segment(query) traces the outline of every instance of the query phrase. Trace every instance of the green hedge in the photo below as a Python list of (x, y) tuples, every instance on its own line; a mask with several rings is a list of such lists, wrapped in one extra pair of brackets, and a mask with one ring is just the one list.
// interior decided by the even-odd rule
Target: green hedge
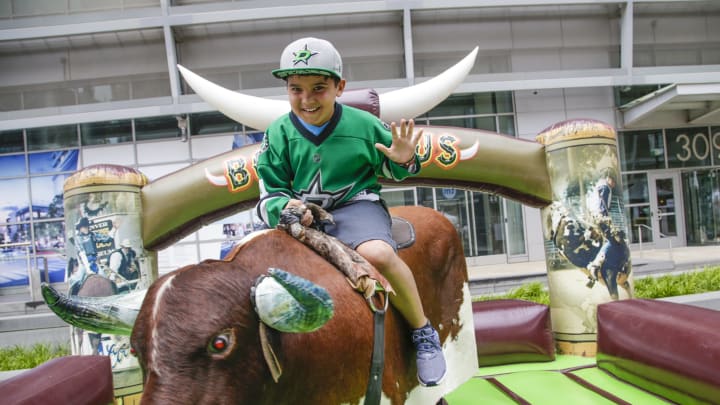
[(0, 348), (0, 371), (4, 371), (33, 368), (53, 358), (65, 356), (70, 354), (69, 347), (60, 345), (41, 344), (37, 344), (31, 347), (16, 346), (8, 348)]

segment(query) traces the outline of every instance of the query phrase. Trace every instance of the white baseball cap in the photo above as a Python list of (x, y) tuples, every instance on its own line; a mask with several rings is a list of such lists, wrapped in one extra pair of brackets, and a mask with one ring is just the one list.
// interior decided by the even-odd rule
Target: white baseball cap
[(342, 60), (340, 55), (333, 45), (328, 41), (321, 39), (311, 37), (307, 37), (294, 41), (285, 48), (281, 56), (280, 64), (280, 68), (272, 71), (272, 73), (275, 77), (283, 79), (290, 75), (298, 74), (301, 75), (317, 75), (330, 76), (342, 79)]

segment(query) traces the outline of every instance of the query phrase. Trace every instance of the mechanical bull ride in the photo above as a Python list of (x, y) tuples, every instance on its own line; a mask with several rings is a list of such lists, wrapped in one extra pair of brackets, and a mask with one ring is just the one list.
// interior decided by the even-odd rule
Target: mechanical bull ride
[[(118, 302), (54, 296), (47, 299), (58, 313), (83, 313), (75, 322), (84, 328), (112, 333), (128, 333), (132, 324), (132, 342), (145, 376), (143, 403), (196, 403), (261, 404), (302, 403), (325, 404), (357, 403), (365, 396), (373, 349), (373, 315), (364, 295), (353, 291), (351, 285), (368, 285), (359, 277), (345, 276), (328, 260), (279, 229), (252, 233), (223, 260), (209, 260), (177, 270), (158, 279), (148, 290), (139, 312)], [(387, 311), (385, 323), (385, 361), (381, 392), (390, 403), (434, 403), (451, 388), (457, 386), (476, 372), (474, 340), (471, 321), (461, 319), (461, 313), (470, 314), (470, 299), (462, 245), (454, 226), (437, 211), (421, 207), (403, 207), (391, 211), (412, 225), (416, 236), (411, 246), (401, 250), (400, 255), (412, 269), (429, 319), (437, 325), (451, 368), (443, 386), (432, 388), (418, 387), (413, 351), (405, 321), (393, 310)], [(351, 269), (360, 262), (359, 257), (345, 258), (342, 249), (332, 248), (338, 241), (315, 230), (314, 240), (306, 242), (336, 264), (349, 263)], [(273, 294), (259, 298), (254, 293), (268, 275), (278, 287), (263, 288), (263, 294)], [(373, 279), (383, 280), (366, 262)], [(285, 333), (263, 328), (262, 318), (268, 325)], [(253, 302), (257, 305), (260, 317), (253, 308)]]
[[(73, 325), (98, 332), (128, 335), (136, 328), (133, 341), (146, 374), (145, 398), (167, 399), (170, 391), (176, 392), (173, 402), (201, 400), (197, 384), (221, 392), (237, 392), (237, 399), (260, 394), (281, 402), (281, 390), (294, 400), (301, 393), (322, 403), (358, 401), (368, 381), (371, 314), (363, 298), (350, 290), (334, 266), (282, 232), (274, 230), (250, 235), (228, 261), (208, 261), (167, 274), (152, 286), (141, 310), (145, 289), (106, 298), (62, 297), (46, 285), (45, 298), (56, 313)], [(555, 246), (557, 232), (565, 232), (554, 219), (561, 210), (567, 217), (590, 225), (600, 218), (616, 227), (623, 225), (617, 197), (604, 218), (593, 213), (591, 194), (605, 168), (617, 169), (615, 130), (606, 124), (586, 119), (565, 121), (545, 129), (534, 142), (479, 130), (447, 127), (425, 127), (417, 152), (422, 166), (421, 173), (402, 184), (452, 187), (494, 193), (542, 208), (553, 316), (553, 330), (563, 351), (574, 352), (573, 344), (595, 340), (594, 314), (598, 303), (615, 300), (599, 282), (588, 285), (587, 274), (608, 274), (594, 270), (617, 259), (597, 256), (592, 271), (573, 264), (565, 253), (580, 246)], [(258, 145), (250, 145), (203, 161), (151, 182), (134, 169), (109, 165), (89, 166), (65, 180), (65, 213), (75, 213), (96, 193), (111, 203), (105, 216), (131, 216), (118, 231), (118, 238), (129, 238), (142, 259), (139, 286), (145, 286), (157, 280), (157, 252), (216, 219), (255, 206), (259, 193), (254, 163)], [(415, 273), (428, 317), (439, 325), (450, 375), (439, 387), (416, 389), (411, 358), (402, 339), (405, 327), (393, 311), (388, 311), (383, 395), (392, 402), (430, 403), (471, 376), (475, 365), (471, 330), (472, 321), (461, 253), (454, 230), (446, 231), (447, 223), (439, 214), (421, 208), (397, 207), (392, 212), (411, 221), (418, 241), (400, 253)], [(282, 285), (279, 274), (292, 274), (284, 283), (323, 295), (325, 290), (333, 302), (333, 317), (315, 332), (258, 334), (259, 322), (251, 311), (249, 291), (259, 275), (268, 273), (272, 267), (283, 270), (267, 277)], [(446, 98), (471, 70), (477, 49), (453, 67), (424, 83), (378, 95), (373, 91), (345, 91), (340, 101), (373, 112), (387, 122), (419, 116)], [(250, 127), (262, 129), (290, 108), (286, 102), (258, 98), (226, 90), (180, 67), (183, 77), (203, 99), (226, 115)], [(283, 370), (276, 384), (265, 380), (271, 367)], [(622, 268), (629, 277), (631, 268), (628, 256)], [(194, 382), (168, 385), (167, 379)], [(327, 308), (318, 310), (319, 319), (328, 316)], [(77, 218), (67, 214), (68, 229)], [(304, 293), (296, 301), (306, 302)]]

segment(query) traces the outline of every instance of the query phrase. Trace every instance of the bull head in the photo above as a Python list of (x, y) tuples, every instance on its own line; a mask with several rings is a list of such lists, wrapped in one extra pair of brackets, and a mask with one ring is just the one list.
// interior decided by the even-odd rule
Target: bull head
[[(271, 327), (283, 332), (308, 332), (320, 329), (333, 315), (333, 303), (327, 291), (321, 287), (303, 278), (278, 269), (269, 269), (269, 277), (261, 277), (253, 289), (251, 297), (261, 320)], [(105, 297), (83, 297), (62, 295), (50, 285), (43, 283), (42, 294), (50, 309), (68, 324), (87, 330), (102, 333), (121, 335), (130, 335), (147, 290), (143, 289), (129, 293)]]

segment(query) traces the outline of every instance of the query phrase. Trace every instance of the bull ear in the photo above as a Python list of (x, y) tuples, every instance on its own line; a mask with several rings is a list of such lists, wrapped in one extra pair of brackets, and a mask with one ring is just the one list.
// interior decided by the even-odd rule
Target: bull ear
[(332, 300), (327, 290), (303, 278), (279, 269), (269, 268), (269, 276), (260, 276), (251, 292), (251, 297), (256, 311), (262, 322), (274, 329), (284, 332), (304, 333), (314, 331), (320, 328), (333, 316), (334, 310)]
[(96, 332), (129, 336), (147, 290), (143, 289), (126, 294), (103, 297), (89, 297), (67, 296), (61, 294), (48, 284), (43, 283), (41, 287), (42, 295), (48, 306), (53, 312), (66, 322), (74, 326), (87, 330)]

